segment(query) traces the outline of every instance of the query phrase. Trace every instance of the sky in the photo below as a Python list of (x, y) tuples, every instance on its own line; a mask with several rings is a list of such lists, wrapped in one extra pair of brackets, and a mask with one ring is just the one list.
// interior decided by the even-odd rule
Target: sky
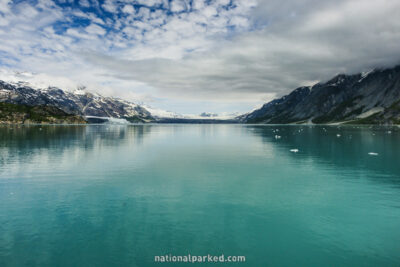
[(120, 98), (183, 114), (247, 112), (300, 86), (305, 86), (329, 79), (339, 73), (356, 73), (379, 67), (391, 67), (400, 63), (400, 0), (130, 0), (54, 0), (0, 0), (0, 73), (27, 72), (20, 77), (45, 85), (56, 86), (70, 91), (82, 85), (89, 91)]

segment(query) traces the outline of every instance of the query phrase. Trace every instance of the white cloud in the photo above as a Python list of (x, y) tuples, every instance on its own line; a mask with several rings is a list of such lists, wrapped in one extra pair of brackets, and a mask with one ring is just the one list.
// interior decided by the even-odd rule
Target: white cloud
[[(342, 3), (334, 8), (330, 4), (316, 12), (307, 13), (295, 20), (289, 17), (268, 28), (240, 35), (228, 41), (221, 38), (215, 38), (206, 51), (186, 55), (174, 49), (172, 54), (177, 53), (178, 57), (172, 57), (167, 53), (143, 53), (151, 56), (143, 61), (136, 55), (128, 60), (92, 53), (84, 55), (88, 60), (108, 70), (114, 70), (114, 75), (119, 75), (126, 79), (139, 80), (161, 90), (162, 94), (171, 95), (175, 97), (211, 99), (215, 97), (226, 99), (235, 99), (252, 96), (256, 99), (262, 97), (269, 97), (273, 94), (280, 95), (304, 84), (308, 84), (312, 81), (326, 79), (339, 72), (356, 72), (376, 66), (391, 65), (399, 61), (400, 48), (394, 45), (400, 40), (400, 26), (394, 14), (400, 4), (388, 0), (386, 6), (358, 1)], [(190, 15), (184, 20), (176, 18), (169, 21), (165, 28), (169, 34), (164, 36), (163, 43), (167, 45), (170, 36), (170, 40), (181, 48), (190, 49), (191, 45), (185, 46), (180, 37), (187, 35), (191, 41), (199, 32), (195, 30)], [(244, 16), (234, 16), (229, 19), (230, 24), (249, 28), (250, 20)], [(362, 15), (356, 16), (355, 10), (360, 10), (362, 4)], [(372, 27), (373, 21), (381, 21)], [(162, 60), (153, 57), (166, 58)], [(245, 8), (246, 4), (239, 7)]]
[(192, 4), (192, 8), (195, 9), (201, 9), (205, 7), (205, 4), (204, 0), (193, 0)]
[(106, 32), (106, 30), (100, 26), (95, 24), (92, 24), (90, 25), (85, 29), (87, 33), (92, 34), (96, 34), (101, 36), (105, 34)]
[(90, 7), (90, 4), (88, 0), (79, 0), (79, 4), (84, 7)]
[(186, 3), (184, 1), (180, 0), (173, 0), (170, 4), (170, 8), (172, 12), (181, 12), (185, 10), (186, 8)]
[[(370, 1), (352, 0), (323, 1), (315, 0), (282, 1), (278, 0), (257, 0), (172, 1), (170, 6), (167, 0), (105, 1), (97, 13), (85, 12), (72, 8), (62, 8), (47, 0), (41, 0), (36, 4), (23, 1), (15, 4), (8, 1), (0, 0), (0, 62), (9, 68), (24, 69), (57, 77), (64, 75), (103, 93), (129, 97), (136, 96), (141, 99), (156, 99), (162, 103), (166, 99), (175, 105), (179, 101), (196, 102), (200, 105), (214, 101), (225, 107), (237, 107), (242, 105), (243, 109), (270, 99), (275, 95), (281, 95), (299, 86), (313, 81), (326, 79), (339, 72), (355, 72), (378, 66), (389, 66), (400, 62), (400, 22), (397, 18), (400, 2), (393, 0)], [(76, 18), (87, 22), (81, 24), (73, 23)], [(111, 13), (103, 16), (101, 9)], [(168, 12), (160, 6), (176, 13)]]
[(217, 11), (215, 7), (211, 6), (207, 6), (207, 7), (203, 9), (202, 13), (205, 17), (209, 18), (213, 16), (217, 15)]
[(164, 6), (168, 6), (168, 0), (136, 0), (135, 2), (138, 4), (148, 6), (150, 7), (164, 5)]
[(5, 13), (9, 13), (10, 9), (10, 6), (11, 0), (0, 0), (0, 12)]
[(135, 13), (135, 10), (133, 6), (131, 5), (125, 5), (122, 10), (124, 13), (133, 14)]
[(102, 5), (103, 8), (107, 11), (113, 13), (117, 11), (117, 4), (113, 2), (115, 1), (109, 0), (105, 0), (105, 1)]

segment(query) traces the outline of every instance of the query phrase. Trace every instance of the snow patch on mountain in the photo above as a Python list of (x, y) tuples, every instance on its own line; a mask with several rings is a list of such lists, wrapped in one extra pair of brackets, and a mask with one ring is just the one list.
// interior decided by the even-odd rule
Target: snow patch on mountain
[(18, 71), (6, 69), (0, 69), (0, 79), (11, 84), (18, 86), (28, 86), (35, 89), (41, 89), (51, 87), (55, 87), (62, 88), (67, 91), (71, 91), (80, 86), (76, 82), (69, 79), (65, 77), (54, 76), (50, 76), (42, 73), (34, 73), (26, 71)]

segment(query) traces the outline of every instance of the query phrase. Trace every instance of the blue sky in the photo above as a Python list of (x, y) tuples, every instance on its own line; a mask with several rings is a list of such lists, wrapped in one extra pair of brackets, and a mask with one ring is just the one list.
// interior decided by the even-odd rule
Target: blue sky
[(389, 66), (400, 63), (400, 23), (398, 19), (399, 1), (393, 0), (327, 0), (323, 1), (309, 0), (139, 0), (132, 1), (64, 0), (9, 1), (0, 0), (0, 66), (3, 78), (15, 71), (25, 71), (27, 75), (21, 77), (43, 86), (51, 85), (70, 90), (83, 85), (90, 91), (122, 98), (175, 112), (197, 114), (201, 112), (246, 112), (263, 103), (290, 91), (298, 86), (307, 85), (329, 78), (339, 72), (353, 72), (364, 71), (374, 67)]

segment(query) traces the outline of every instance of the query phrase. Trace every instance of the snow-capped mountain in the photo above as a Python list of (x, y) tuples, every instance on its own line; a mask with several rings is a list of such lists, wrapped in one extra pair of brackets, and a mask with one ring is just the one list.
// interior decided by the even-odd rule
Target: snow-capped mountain
[(327, 82), (315, 84), (314, 86), (300, 87), (293, 91), (289, 94), (265, 104), (261, 108), (246, 114), (237, 117), (238, 121), (249, 123), (335, 123), (344, 122), (358, 124), (358, 123), (369, 124), (400, 124), (400, 66), (388, 69), (377, 69), (372, 71), (351, 75), (339, 74)]
[(73, 92), (65, 91), (56, 87), (50, 87), (42, 89), (35, 89), (25, 82), (16, 82), (12, 83), (0, 81), (0, 102), (31, 106), (51, 106), (56, 107), (69, 114), (82, 115), (92, 117), (105, 117), (126, 119), (131, 122), (148, 122), (154, 120), (150, 112), (140, 105), (127, 101), (110, 97), (104, 97), (100, 95), (87, 92), (83, 90), (77, 90)]
[(236, 117), (240, 115), (239, 113), (228, 113), (224, 112), (220, 114), (207, 112), (202, 112), (202, 113), (198, 115), (194, 114), (179, 114), (174, 112), (158, 109), (145, 105), (142, 106), (145, 108), (149, 111), (156, 120), (170, 119), (195, 120), (232, 120)]
[(155, 108), (145, 105), (142, 106), (151, 113), (152, 117), (156, 119), (156, 120), (165, 118), (172, 119), (184, 119), (185, 117), (185, 116), (171, 111), (167, 111), (160, 109)]
[[(79, 115), (86, 117), (86, 119), (92, 122), (102, 122), (106, 121), (110, 123), (139, 122), (180, 122), (187, 122), (200, 121), (204, 120), (209, 122), (221, 120), (230, 120), (239, 114), (221, 114), (221, 115), (205, 112), (199, 115), (183, 115), (173, 112), (155, 108), (145, 105), (140, 105), (132, 102), (117, 98), (109, 97), (105, 97), (98, 94), (89, 92), (82, 86), (74, 90), (64, 90), (54, 86), (49, 86), (45, 76), (41, 77), (39, 75), (27, 72), (13, 72), (0, 70), (0, 102), (22, 105), (33, 106), (50, 106), (58, 108), (68, 114)], [(74, 86), (70, 85), (69, 89)]]
[[(217, 114), (204, 112), (198, 115), (184, 115), (162, 110), (112, 97), (106, 97), (88, 92), (82, 87), (74, 91), (69, 91), (54, 87), (41, 87), (41, 83), (28, 73), (17, 73), (8, 81), (2, 81), (0, 75), (0, 102), (20, 105), (56, 107), (67, 114), (84, 116), (92, 120), (97, 118), (100, 120), (113, 118), (116, 123), (123, 121), (133, 122), (200, 123), (221, 123), (232, 122), (255, 123), (339, 123), (400, 124), (400, 66), (389, 69), (379, 69), (367, 72), (351, 75), (340, 74), (326, 82), (304, 87), (300, 87), (289, 94), (265, 104), (260, 108), (239, 116), (238, 114)], [(20, 78), (25, 78), (30, 81), (25, 81)]]

